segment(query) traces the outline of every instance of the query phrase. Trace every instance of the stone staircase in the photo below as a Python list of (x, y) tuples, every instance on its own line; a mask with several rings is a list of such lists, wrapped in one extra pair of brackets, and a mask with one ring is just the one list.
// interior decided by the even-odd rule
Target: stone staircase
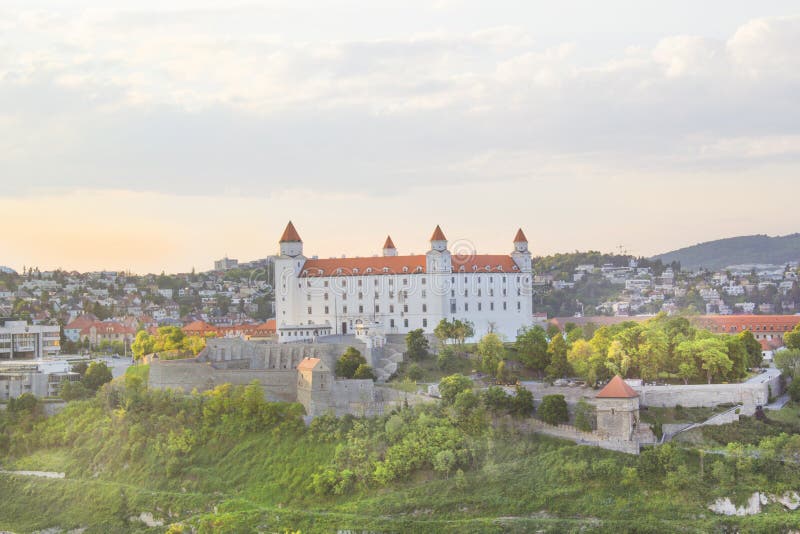
[(398, 366), (404, 359), (403, 355), (406, 348), (404, 344), (388, 343), (383, 347), (382, 355), (375, 364), (374, 371), (378, 382), (386, 382), (397, 370)]

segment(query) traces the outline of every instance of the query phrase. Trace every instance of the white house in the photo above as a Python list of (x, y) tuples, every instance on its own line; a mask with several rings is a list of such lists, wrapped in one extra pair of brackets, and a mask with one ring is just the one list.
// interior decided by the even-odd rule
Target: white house
[(510, 340), (515, 339), (519, 330), (531, 324), (532, 308), (532, 264), (527, 239), (521, 229), (515, 234), (513, 253), (488, 255), (450, 253), (444, 232), (437, 226), (430, 240), (430, 248), (425, 255), (399, 255), (390, 237), (385, 242), (382, 255), (369, 258), (308, 259), (303, 254), (303, 242), (290, 221), (280, 240), (280, 257), (275, 260), (277, 333), (280, 342), (304, 341), (321, 335), (354, 333), (359, 325), (376, 324), (387, 334), (403, 334), (419, 328), (430, 334), (442, 318), (472, 321), (477, 339), (489, 332), (495, 332)]

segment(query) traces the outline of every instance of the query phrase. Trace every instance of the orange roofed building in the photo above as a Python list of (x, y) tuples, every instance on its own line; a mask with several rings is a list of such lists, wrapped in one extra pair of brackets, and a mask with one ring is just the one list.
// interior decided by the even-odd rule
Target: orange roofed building
[(462, 250), (449, 251), (447, 237), (438, 224), (430, 237), (430, 249), (423, 255), (400, 255), (391, 237), (386, 238), (380, 255), (369, 257), (319, 259), (306, 257), (303, 252), (303, 243), (295, 226), (290, 221), (280, 240), (280, 256), (276, 263), (276, 317), (279, 342), (307, 341), (329, 334), (350, 334), (363, 325), (381, 329), (386, 334), (404, 334), (416, 328), (430, 334), (442, 319), (458, 319), (472, 321), (477, 339), (492, 330), (513, 341), (521, 329), (530, 325), (532, 316), (532, 267), (527, 238), (520, 228), (516, 233), (511, 254), (479, 254)]
[(746, 330), (750, 331), (761, 344), (763, 350), (772, 350), (783, 346), (783, 335), (792, 330), (800, 321), (800, 315), (704, 315), (693, 319), (696, 325), (716, 333), (737, 334)]

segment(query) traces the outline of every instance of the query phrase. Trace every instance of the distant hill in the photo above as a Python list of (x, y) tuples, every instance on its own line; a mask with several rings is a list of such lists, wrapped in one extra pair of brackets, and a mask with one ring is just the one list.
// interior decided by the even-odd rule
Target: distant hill
[(790, 261), (800, 261), (800, 233), (772, 237), (765, 235), (742, 236), (711, 241), (654, 256), (653, 260), (660, 260), (665, 263), (679, 261), (683, 270), (694, 270), (704, 267), (712, 270), (740, 264), (783, 264)]
[(8, 267), (2, 266), (0, 266), (0, 273), (11, 274), (17, 274), (17, 272), (15, 270)]

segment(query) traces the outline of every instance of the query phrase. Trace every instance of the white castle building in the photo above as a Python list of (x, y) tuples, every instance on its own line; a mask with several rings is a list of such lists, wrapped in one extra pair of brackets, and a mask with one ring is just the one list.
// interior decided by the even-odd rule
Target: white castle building
[(293, 224), (289, 222), (280, 240), (280, 256), (275, 262), (276, 321), (279, 342), (294, 342), (312, 340), (322, 336), (354, 333), (366, 326), (379, 328), (387, 334), (403, 334), (418, 328), (431, 334), (441, 319), (471, 321), (477, 338), (494, 331), (509, 340), (514, 340), (521, 329), (530, 325), (532, 318), (532, 263), (527, 240), (521, 229), (515, 234), (513, 253), (492, 255), (451, 253), (444, 234), (438, 225), (430, 239), (430, 250), (424, 255), (399, 255), (390, 237), (386, 239), (382, 256), (360, 258), (310, 259), (303, 256), (303, 243)]

